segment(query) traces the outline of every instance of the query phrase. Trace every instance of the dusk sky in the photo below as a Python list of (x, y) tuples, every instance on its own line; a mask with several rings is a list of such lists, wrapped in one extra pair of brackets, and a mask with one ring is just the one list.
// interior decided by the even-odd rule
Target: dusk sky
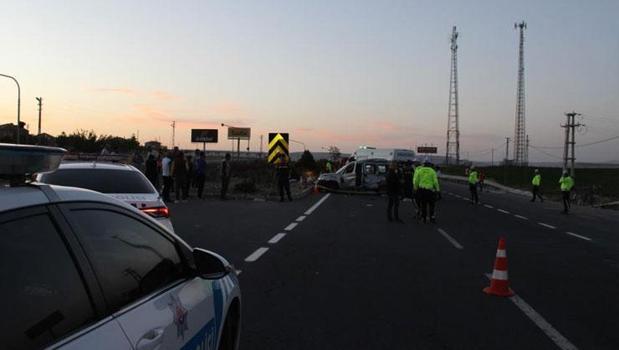
[[(490, 160), (490, 148), (496, 147), (495, 160), (503, 157), (505, 136), (513, 137), (516, 93), (518, 35), (513, 22), (524, 20), (528, 23), (525, 44), (526, 104), (527, 131), (534, 147), (562, 146), (564, 112), (580, 111), (587, 128), (577, 135), (578, 144), (619, 136), (619, 0), (570, 1), (96, 1), (2, 1), (0, 73), (16, 76), (22, 87), (22, 119), (36, 133), (37, 110), (35, 97), (43, 96), (43, 131), (54, 135), (79, 129), (94, 129), (97, 133), (127, 136), (139, 132), (140, 142), (156, 139), (171, 145), (171, 121), (177, 121), (176, 144), (191, 149), (190, 128), (216, 128), (222, 123), (252, 128), (251, 150), (258, 150), (260, 137), (274, 131), (289, 132), (292, 139), (302, 141), (314, 152), (333, 144), (349, 153), (360, 145), (405, 148), (434, 143), (444, 153), (447, 116), (450, 59), (449, 38), (453, 24), (459, 28), (460, 119), (462, 158)], [(577, 149), (577, 159), (585, 161), (619, 161), (619, 140)], [(2, 78), (0, 82), (0, 123), (16, 122), (16, 89), (12, 81)], [(561, 149), (530, 149), (531, 161), (554, 161), (563, 154)], [(220, 128), (220, 143), (210, 148), (231, 149), (225, 129)], [(303, 148), (293, 144), (293, 152)]]

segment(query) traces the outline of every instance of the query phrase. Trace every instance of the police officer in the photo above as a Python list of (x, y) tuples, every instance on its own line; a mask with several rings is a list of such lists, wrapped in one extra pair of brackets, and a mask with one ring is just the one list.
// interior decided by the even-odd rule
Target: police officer
[(425, 224), (428, 214), (428, 208), (429, 212), (430, 222), (435, 223), (434, 211), (435, 207), (436, 196), (440, 189), (437, 175), (435, 171), (431, 166), (430, 161), (426, 158), (423, 165), (416, 168), (413, 177), (413, 187), (417, 194), (420, 202), (421, 210), (421, 217)]
[(562, 193), (562, 197), (564, 208), (563, 214), (568, 214), (568, 211), (571, 207), (570, 201), (570, 197), (571, 191), (574, 185), (574, 180), (568, 174), (567, 170), (564, 170), (562, 175), (559, 180), (560, 188)]
[(280, 201), (283, 202), (284, 200), (284, 189), (286, 193), (289, 200), (292, 201), (292, 197), (291, 196), (289, 179), (290, 177), (290, 170), (286, 155), (280, 153), (279, 160), (277, 167), (277, 173), (276, 173), (280, 197)]
[(544, 200), (541, 194), (540, 195), (541, 176), (538, 169), (535, 169), (535, 174), (532, 180), (532, 192), (533, 198), (529, 201), (534, 202), (539, 196), (540, 201), (543, 202)]
[(394, 161), (390, 165), (386, 180), (388, 200), (388, 206), (387, 215), (389, 221), (393, 221), (394, 217), (397, 222), (403, 222), (399, 217), (399, 205), (401, 190), (400, 175), (399, 177), (397, 165)]
[(476, 166), (471, 166), (469, 170), (468, 180), (469, 184), (469, 188), (471, 193), (471, 198), (472, 204), (478, 204), (479, 200), (477, 190), (479, 180), (478, 175), (478, 173), (475, 167)]
[(327, 173), (332, 173), (333, 171), (333, 165), (331, 161), (329, 160), (327, 160), (326, 165), (326, 169)]

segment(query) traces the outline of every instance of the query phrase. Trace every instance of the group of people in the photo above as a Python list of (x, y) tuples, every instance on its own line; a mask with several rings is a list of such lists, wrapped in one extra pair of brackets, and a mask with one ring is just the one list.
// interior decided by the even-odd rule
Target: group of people
[[(432, 223), (436, 222), (435, 213), (435, 202), (442, 198), (436, 169), (427, 158), (422, 165), (417, 166), (410, 164), (401, 170), (396, 162), (391, 163), (386, 179), (388, 203), (387, 208), (387, 217), (389, 221), (403, 222), (399, 216), (399, 203), (402, 196), (411, 198), (417, 204), (417, 220), (426, 223), (428, 219)], [(479, 204), (479, 197), (478, 190), (483, 189), (484, 175), (472, 165), (466, 172), (472, 204)], [(573, 178), (564, 170), (559, 180), (559, 184), (562, 195), (563, 213), (567, 214), (571, 207), (570, 199), (574, 183)], [(540, 191), (541, 181), (541, 174), (537, 168), (531, 181), (532, 187), (532, 203), (539, 197), (539, 201), (544, 201)]]
[[(568, 214), (571, 207), (571, 192), (574, 186), (574, 180), (569, 174), (567, 170), (564, 170), (558, 182), (561, 190), (563, 207), (564, 207), (563, 213)], [(532, 184), (532, 197), (530, 201), (534, 202), (538, 197), (541, 202), (545, 201), (541, 194), (540, 188), (542, 179), (541, 175), (538, 169), (535, 169), (534, 175), (531, 182)]]
[(432, 223), (436, 222), (435, 213), (435, 204), (437, 200), (441, 198), (440, 187), (437, 173), (433, 164), (427, 158), (422, 164), (417, 166), (410, 164), (401, 173), (396, 162), (391, 163), (386, 179), (387, 189), (388, 205), (387, 216), (389, 221), (403, 222), (399, 216), (399, 203), (403, 192), (405, 197), (409, 197), (417, 204), (417, 220), (422, 221), (426, 223), (428, 219)]
[[(197, 150), (192, 154), (186, 154), (175, 147), (174, 150), (169, 151), (163, 156), (150, 152), (145, 162), (144, 171), (145, 175), (157, 189), (161, 189), (161, 194), (164, 201), (168, 202), (172, 202), (171, 193), (174, 192), (176, 202), (181, 201), (186, 201), (189, 196), (189, 192), (190, 188), (195, 188), (197, 192), (197, 197), (203, 199), (207, 167), (205, 152)], [(226, 154), (221, 166), (221, 190), (220, 197), (226, 200), (231, 175), (230, 154)], [(161, 177), (163, 184), (158, 181)]]

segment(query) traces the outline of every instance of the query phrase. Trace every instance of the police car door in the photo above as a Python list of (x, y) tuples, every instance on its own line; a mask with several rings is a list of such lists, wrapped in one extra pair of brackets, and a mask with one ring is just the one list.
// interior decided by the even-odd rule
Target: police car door
[(173, 240), (146, 220), (127, 210), (113, 207), (72, 206), (71, 211), (72, 220), (79, 229), (79, 236), (92, 263), (108, 303), (133, 346), (138, 350), (161, 349), (212, 349), (216, 348), (218, 323), (215, 319), (213, 288), (212, 282), (198, 277), (192, 277), (185, 264)]

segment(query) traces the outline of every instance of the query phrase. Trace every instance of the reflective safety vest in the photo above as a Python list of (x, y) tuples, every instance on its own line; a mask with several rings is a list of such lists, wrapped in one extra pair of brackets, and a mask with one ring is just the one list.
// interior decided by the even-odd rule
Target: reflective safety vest
[(413, 178), (413, 185), (415, 190), (420, 189), (418, 188), (436, 191), (440, 191), (440, 189), (437, 174), (433, 168), (424, 166), (416, 167)]
[(574, 180), (568, 175), (569, 176), (562, 176), (559, 181), (561, 191), (569, 191), (573, 188), (574, 184)]
[(473, 185), (478, 183), (478, 175), (477, 171), (474, 170), (469, 172), (468, 182)]
[(538, 174), (534, 176), (532, 180), (532, 185), (535, 186), (540, 186), (541, 182), (541, 175)]

